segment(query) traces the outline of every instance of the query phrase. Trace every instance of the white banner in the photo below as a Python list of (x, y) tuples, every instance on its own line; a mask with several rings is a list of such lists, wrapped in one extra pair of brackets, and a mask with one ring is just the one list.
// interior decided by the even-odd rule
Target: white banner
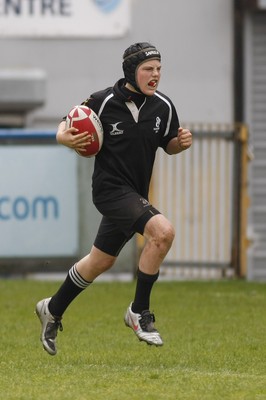
[(130, 0), (0, 0), (0, 37), (26, 37), (30, 38), (41, 37), (67, 37), (71, 38), (80, 37), (117, 37), (125, 35), (129, 28), (129, 19), (130, 13), (129, 6)]
[(77, 181), (77, 156), (75, 152), (56, 145), (29, 146), (12, 145), (0, 147), (0, 246), (0, 257), (11, 257), (76, 256), (78, 251), (78, 204)]

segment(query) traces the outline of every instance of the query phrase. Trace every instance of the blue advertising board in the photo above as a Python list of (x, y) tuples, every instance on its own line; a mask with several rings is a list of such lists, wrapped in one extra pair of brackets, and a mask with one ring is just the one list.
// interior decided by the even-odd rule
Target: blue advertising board
[(26, 131), (17, 133), (9, 130), (5, 138), (12, 140), (12, 144), (3, 143), (4, 137), (4, 131), (0, 131), (0, 138), (0, 257), (11, 257), (76, 256), (78, 249), (78, 199), (77, 176), (77, 156), (75, 152), (61, 146), (42, 142), (43, 137), (39, 133)]

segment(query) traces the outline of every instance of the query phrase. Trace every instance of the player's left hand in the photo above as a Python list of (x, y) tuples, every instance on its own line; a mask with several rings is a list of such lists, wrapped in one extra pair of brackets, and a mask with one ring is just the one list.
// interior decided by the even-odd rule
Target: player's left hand
[(190, 131), (190, 130), (180, 127), (179, 126), (177, 140), (177, 145), (180, 150), (178, 151), (182, 151), (188, 149), (192, 144), (192, 134)]

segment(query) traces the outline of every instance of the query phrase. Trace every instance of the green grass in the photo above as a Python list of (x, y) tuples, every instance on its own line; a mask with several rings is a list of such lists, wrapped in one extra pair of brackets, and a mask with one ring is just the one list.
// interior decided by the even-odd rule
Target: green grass
[(152, 347), (138, 341), (133, 332), (124, 326), (123, 315), (134, 293), (134, 283), (96, 283), (80, 295), (66, 312), (63, 322), (64, 330), (58, 337), (58, 354), (53, 357), (44, 352), (39, 340), (40, 324), (33, 312), (37, 301), (54, 293), (59, 285), (54, 283), (0, 280), (0, 339), (0, 399), (51, 400), (136, 400), (220, 400), (257, 400), (266, 399), (266, 285), (240, 281), (220, 282), (158, 282), (153, 291), (152, 303), (157, 319), (157, 326), (165, 342), (162, 348)]

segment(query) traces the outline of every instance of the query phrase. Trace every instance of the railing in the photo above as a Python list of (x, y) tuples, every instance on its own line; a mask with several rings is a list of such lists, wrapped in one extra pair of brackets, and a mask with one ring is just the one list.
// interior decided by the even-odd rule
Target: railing
[[(173, 223), (176, 233), (174, 242), (161, 268), (161, 276), (175, 276), (180, 278), (219, 277), (227, 275), (240, 275), (238, 266), (239, 260), (244, 264), (245, 250), (240, 253), (246, 226), (242, 224), (240, 229), (240, 217), (244, 223), (245, 208), (240, 210), (243, 198), (243, 183), (247, 169), (243, 169), (243, 156), (241, 150), (247, 139), (243, 140), (242, 127), (198, 125), (189, 127), (193, 133), (193, 144), (191, 148), (176, 156), (170, 156), (162, 151), (158, 152), (154, 170), (151, 191), (151, 202)], [(143, 245), (143, 241), (138, 239), (139, 252)]]

